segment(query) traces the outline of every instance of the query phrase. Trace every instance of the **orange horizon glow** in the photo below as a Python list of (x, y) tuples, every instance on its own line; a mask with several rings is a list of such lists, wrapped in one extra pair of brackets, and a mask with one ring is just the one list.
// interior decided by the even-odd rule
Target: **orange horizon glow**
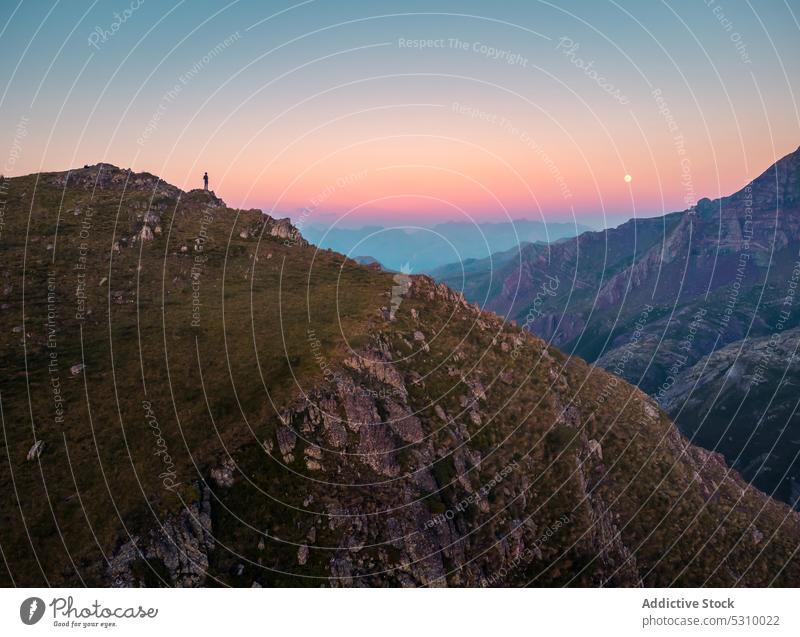
[[(327, 13), (304, 2), (266, 23), (259, 7), (232, 5), (202, 31), (183, 34), (192, 9), (177, 6), (169, 28), (150, 30), (164, 15), (156, 3), (143, 3), (135, 18), (98, 52), (61, 28), (73, 16), (58, 5), (51, 16), (34, 5), (24, 8), (29, 20), (6, 33), (9, 64), (3, 71), (9, 91), (0, 103), (5, 147), (19, 150), (3, 172), (18, 175), (105, 162), (152, 173), (185, 190), (202, 186), (202, 172), (209, 172), (211, 188), (232, 207), (259, 208), (293, 216), (310, 208), (315, 218), (347, 218), (369, 224), (406, 219), (421, 224), (450, 219), (498, 221), (513, 218), (577, 221), (596, 226), (686, 209), (700, 198), (732, 194), (800, 144), (800, 127), (793, 84), (800, 75), (800, 46), (782, 7), (763, 9), (761, 15), (771, 26), (770, 39), (752, 30), (748, 35), (748, 58), (743, 60), (711, 10), (701, 4), (679, 8), (683, 24), (669, 7), (646, 3), (631, 9), (638, 25), (623, 11), (585, 6), (588, 22), (556, 7), (532, 4), (495, 8), (502, 21), (483, 20), (478, 16), (454, 16), (400, 15), (339, 24), (330, 13), (349, 11), (347, 1)], [(515, 55), (493, 58), (469, 47), (417, 49), (399, 45), (401, 39), (425, 36), (483, 43)], [(730, 8), (728, 16), (745, 25), (752, 19), (750, 7)], [(28, 49), (26, 35), (42, 19), (40, 46)], [(578, 56), (558, 44), (565, 38), (579, 45)], [(24, 137), (16, 136), (15, 123), (27, 121)], [(624, 100), (604, 88), (605, 81), (618, 88)], [(592, 76), (580, 61), (592, 61)], [(187, 36), (176, 48), (175, 33)], [(690, 23), (700, 39), (685, 32)], [(671, 42), (667, 55), (658, 43)]]

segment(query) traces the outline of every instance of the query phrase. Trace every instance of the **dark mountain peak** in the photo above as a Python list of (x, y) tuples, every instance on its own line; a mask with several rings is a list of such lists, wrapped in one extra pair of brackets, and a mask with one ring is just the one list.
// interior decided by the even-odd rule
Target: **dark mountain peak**
[(800, 202), (800, 149), (780, 159), (757, 177), (734, 194), (715, 200), (701, 199), (696, 207), (699, 222), (696, 240), (706, 250), (737, 250), (753, 247), (757, 258), (763, 261), (774, 251), (782, 249), (792, 242), (800, 239), (800, 217), (797, 213)]
[[(750, 205), (757, 208), (775, 207), (776, 202), (781, 205), (796, 204), (800, 199), (800, 147), (793, 152), (779, 159), (751, 182), (735, 193), (721, 199), (706, 204), (705, 208), (711, 213), (718, 209), (721, 203), (723, 207), (728, 204), (751, 201)], [(705, 204), (708, 200), (702, 200)]]

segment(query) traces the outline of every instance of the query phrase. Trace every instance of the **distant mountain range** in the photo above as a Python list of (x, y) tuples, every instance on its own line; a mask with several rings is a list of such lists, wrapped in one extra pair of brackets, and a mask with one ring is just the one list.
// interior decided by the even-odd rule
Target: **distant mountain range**
[(702, 199), (694, 208), (657, 218), (633, 220), (603, 232), (588, 232), (553, 245), (527, 245), (518, 250), (471, 264), (466, 279), (458, 262), (435, 271), (432, 276), (465, 293), (468, 299), (507, 317), (559, 347), (617, 374), (656, 398), (691, 439), (709, 449), (721, 451), (728, 462), (764, 491), (795, 505), (800, 495), (800, 419), (797, 412), (799, 382), (797, 360), (799, 338), (798, 284), (800, 280), (800, 149), (785, 157), (737, 193), (717, 200)]
[(571, 223), (550, 223), (521, 219), (510, 222), (472, 224), (457, 222), (440, 223), (429, 228), (409, 229), (391, 227), (369, 226), (356, 229), (310, 225), (302, 227), (303, 236), (313, 244), (323, 248), (329, 248), (353, 258), (372, 257), (388, 270), (398, 271), (406, 265), (415, 273), (424, 272), (455, 261), (487, 257), (496, 252), (505, 251), (522, 243), (551, 242), (574, 236), (589, 228)]
[[(428, 276), (396, 275), (308, 245), (295, 226), (253, 210), (233, 210), (211, 192), (180, 190), (151, 175), (100, 164), (71, 171), (5, 179), (0, 297), (0, 395), (4, 447), (0, 459), (0, 586), (75, 586), (791, 586), (800, 579), (800, 514), (746, 484), (721, 458), (688, 443), (653, 399), (616, 377), (560, 351), (492, 313), (483, 312)], [(547, 248), (526, 245), (526, 256)]]

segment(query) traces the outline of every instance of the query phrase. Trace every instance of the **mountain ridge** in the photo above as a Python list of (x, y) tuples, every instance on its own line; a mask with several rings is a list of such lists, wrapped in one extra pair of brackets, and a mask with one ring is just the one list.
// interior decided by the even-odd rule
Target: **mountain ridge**
[[(800, 255), (800, 149), (783, 157), (740, 190), (717, 200), (701, 199), (695, 207), (658, 218), (634, 219), (606, 232), (588, 233), (546, 249), (534, 245), (520, 252), (520, 258), (491, 273), (490, 265), (474, 266), (478, 283), (492, 277), (503, 282), (491, 288), (475, 283), (465, 289), (468, 298), (514, 320), (554, 344), (617, 373), (656, 398), (664, 394), (664, 387), (712, 352), (735, 343), (748, 348), (747, 340), (767, 337), (775, 331), (794, 329), (798, 324), (798, 315), (792, 309)], [(777, 487), (773, 480), (755, 483), (789, 502), (798, 467), (788, 456), (772, 469), (785, 476)], [(748, 438), (747, 419), (758, 421), (769, 403), (754, 401), (746, 410), (734, 431), (742, 431), (739, 443), (725, 447), (739, 449)], [(683, 412), (679, 425), (710, 446), (713, 434), (705, 435), (700, 426), (701, 415)], [(459, 278), (452, 267), (434, 273), (435, 277), (458, 288)], [(550, 276), (559, 278), (559, 289), (552, 294), (540, 295)], [(734, 462), (738, 452), (728, 457)]]
[(135, 177), (101, 165), (73, 172), (11, 178), (7, 200), (0, 337), (0, 390), (6, 447), (0, 485), (11, 497), (0, 508), (0, 539), (6, 559), (2, 582), (30, 585), (199, 586), (492, 586), (789, 585), (797, 581), (800, 515), (747, 486), (719, 457), (689, 444), (651, 398), (619, 379), (562, 352), (424, 275), (391, 275), (307, 244), (295, 227), (255, 211), (232, 210), (210, 193), (173, 190), (155, 177)]

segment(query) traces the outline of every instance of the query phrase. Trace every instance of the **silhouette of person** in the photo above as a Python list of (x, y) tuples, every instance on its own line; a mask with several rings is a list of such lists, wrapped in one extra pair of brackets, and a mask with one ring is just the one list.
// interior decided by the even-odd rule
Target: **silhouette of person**
[(207, 172), (205, 172), (203, 177), (204, 185), (204, 190), (207, 191), (208, 191), (208, 180), (209, 180)]

